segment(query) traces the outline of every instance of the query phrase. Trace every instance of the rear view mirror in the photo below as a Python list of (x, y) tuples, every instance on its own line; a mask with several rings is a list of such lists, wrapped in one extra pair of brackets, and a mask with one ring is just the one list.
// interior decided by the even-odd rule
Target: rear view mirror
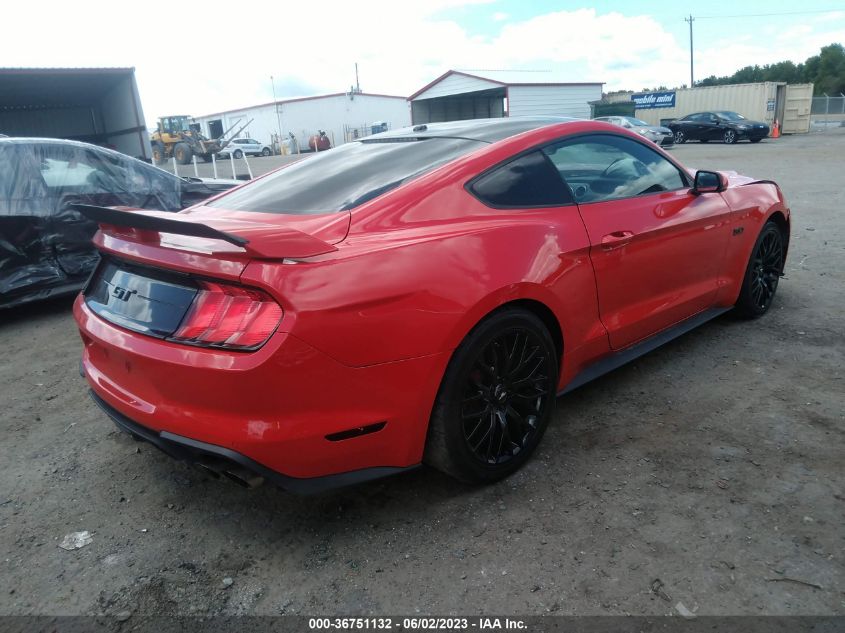
[(717, 172), (700, 170), (695, 173), (694, 184), (692, 190), (693, 194), (698, 195), (703, 193), (720, 192), (725, 189), (721, 177)]

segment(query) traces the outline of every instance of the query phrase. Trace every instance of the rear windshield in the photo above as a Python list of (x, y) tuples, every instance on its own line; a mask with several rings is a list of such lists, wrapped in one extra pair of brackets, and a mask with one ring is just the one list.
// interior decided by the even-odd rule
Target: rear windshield
[(212, 202), (207, 206), (232, 210), (284, 214), (315, 214), (337, 212), (352, 209), (426, 172), (487, 145), (485, 142), (460, 138), (431, 137), (427, 138), (408, 138), (394, 137), (353, 142), (300, 161), (273, 174), (221, 197)]

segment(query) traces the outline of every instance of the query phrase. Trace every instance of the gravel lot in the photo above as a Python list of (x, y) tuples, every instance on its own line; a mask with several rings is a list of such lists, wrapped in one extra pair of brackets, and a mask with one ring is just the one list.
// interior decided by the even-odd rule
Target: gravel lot
[[(845, 614), (845, 453), (843, 449), (845, 333), (845, 129), (749, 145), (687, 144), (671, 151), (690, 167), (733, 169), (781, 183), (793, 210), (793, 236), (786, 273), (772, 312), (755, 323), (722, 318), (559, 400), (556, 416), (534, 461), (511, 479), (485, 488), (468, 488), (425, 468), (401, 477), (317, 497), (299, 498), (267, 486), (249, 491), (207, 477), (122, 434), (94, 406), (76, 369), (81, 346), (66, 299), (0, 313), (0, 347), (5, 351), (0, 373), (0, 462), (0, 614), (418, 614), (671, 614), (680, 606), (700, 614)], [(90, 530), (93, 542), (73, 552), (57, 547), (65, 534)], [(252, 166), (277, 165), (277, 158), (251, 160)]]

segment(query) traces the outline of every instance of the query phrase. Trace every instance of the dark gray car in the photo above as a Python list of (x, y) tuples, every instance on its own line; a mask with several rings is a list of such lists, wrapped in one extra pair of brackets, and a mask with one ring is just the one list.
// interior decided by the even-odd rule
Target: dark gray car
[(703, 143), (711, 141), (722, 141), (726, 144), (734, 144), (741, 140), (746, 139), (753, 143), (757, 143), (768, 136), (770, 130), (768, 124), (758, 121), (748, 120), (742, 115), (732, 111), (710, 111), (690, 114), (680, 119), (672, 121), (669, 126), (674, 135), (676, 143), (684, 143), (688, 140), (698, 140)]

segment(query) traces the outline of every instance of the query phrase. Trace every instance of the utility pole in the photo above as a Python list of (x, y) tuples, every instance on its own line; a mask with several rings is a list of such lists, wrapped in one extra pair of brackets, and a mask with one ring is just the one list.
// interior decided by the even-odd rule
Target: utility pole
[(356, 61), (355, 66), (356, 87), (356, 92), (360, 93), (360, 86), (358, 74), (358, 65)]
[(279, 152), (282, 153), (282, 145), (281, 134), (282, 134), (280, 117), (279, 108), (276, 97), (275, 88), (274, 78), (271, 74), (270, 78), (271, 78), (272, 91), (273, 95), (274, 107), (276, 114), (277, 121), (278, 135)]
[(694, 17), (690, 14), (688, 18), (683, 19), (689, 23), (690, 56), (690, 88), (694, 87), (693, 45), (693, 27)]

